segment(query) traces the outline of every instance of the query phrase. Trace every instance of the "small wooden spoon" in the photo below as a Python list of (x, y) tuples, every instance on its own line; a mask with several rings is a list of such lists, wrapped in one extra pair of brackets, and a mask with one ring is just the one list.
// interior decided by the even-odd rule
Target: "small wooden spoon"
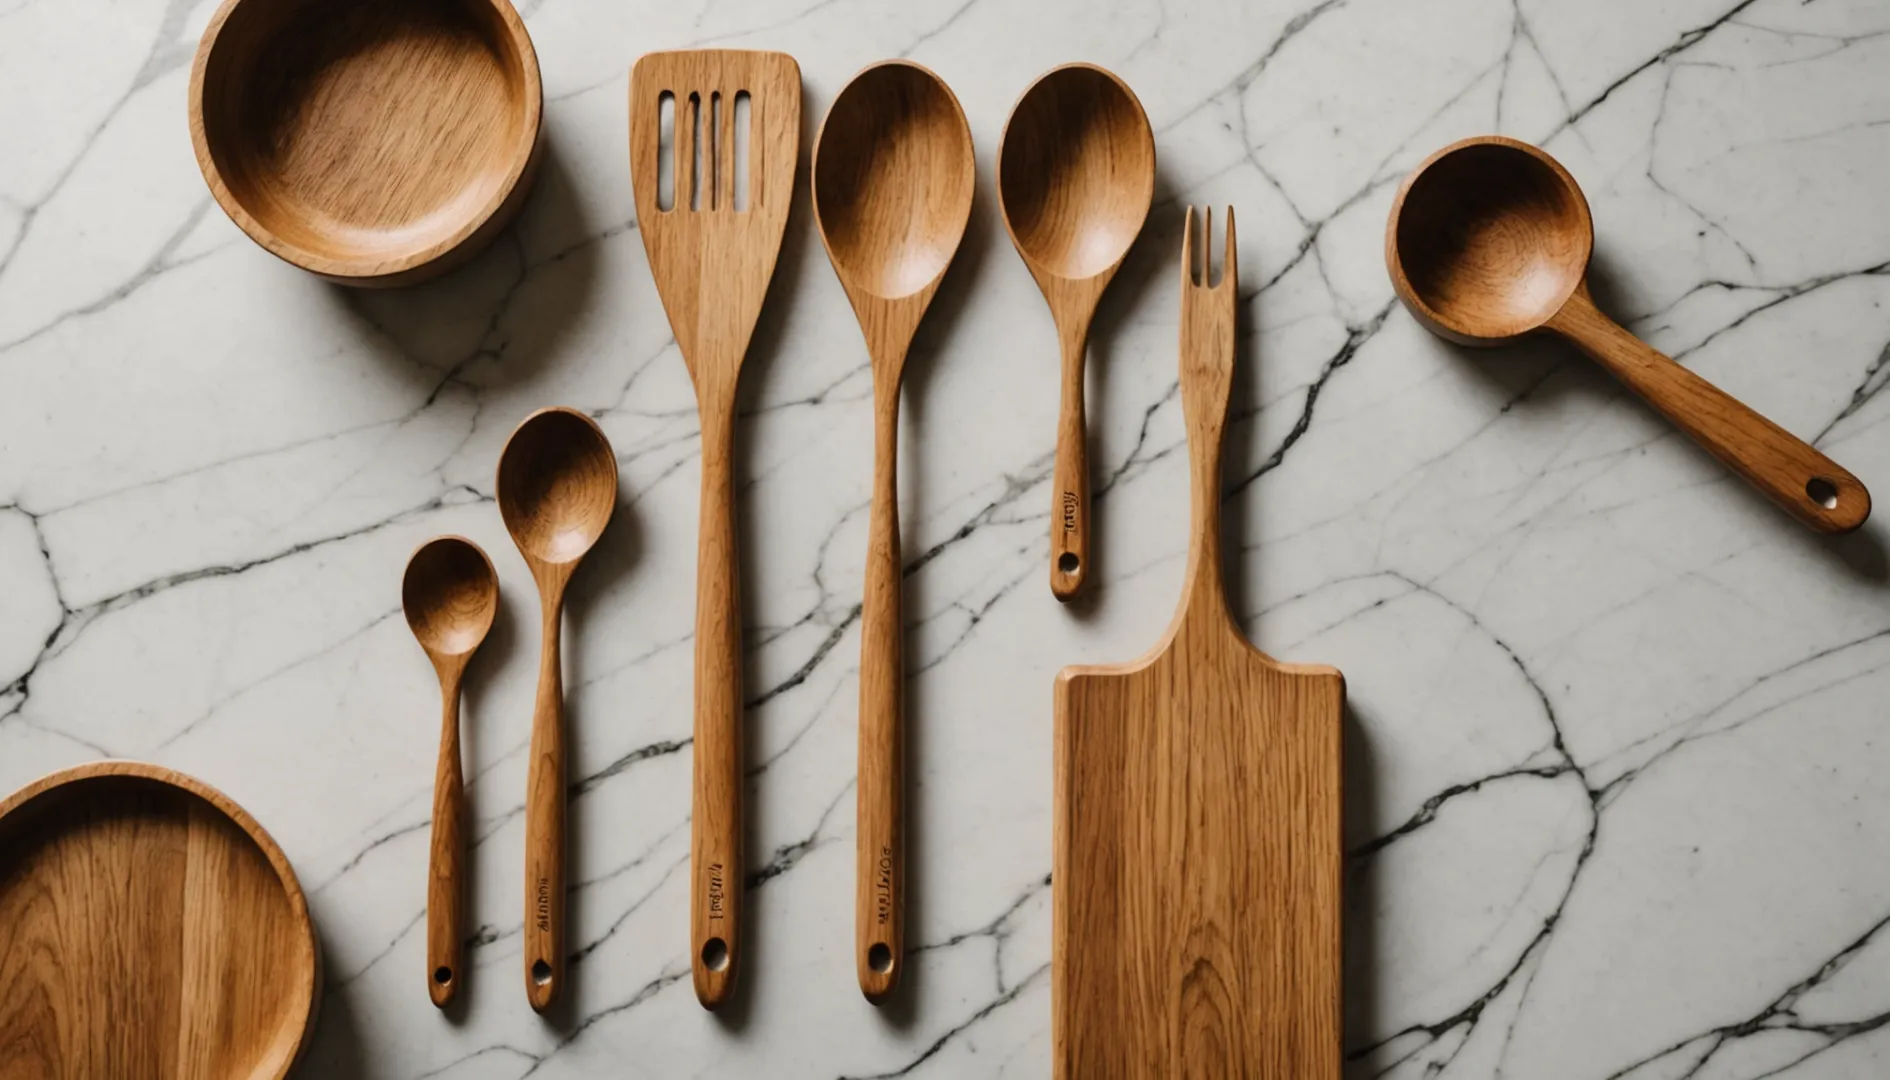
[(402, 605), (410, 628), (437, 672), (443, 704), (442, 726), (434, 794), (427, 913), (428, 992), (435, 1006), (444, 1007), (456, 997), (463, 967), (464, 887), (460, 866), (464, 853), (464, 799), (459, 734), (461, 684), (467, 665), (490, 631), (498, 605), (497, 575), (482, 548), (459, 536), (443, 536), (427, 541), (410, 556), (402, 584)]
[(1124, 82), (1099, 66), (1077, 63), (1052, 69), (1026, 90), (1013, 109), (1002, 138), (998, 166), (1000, 203), (1007, 230), (1046, 298), (1056, 324), (1062, 357), (1062, 391), (1057, 433), (1051, 535), (1051, 589), (1060, 601), (1070, 601), (1083, 587), (1089, 566), (1090, 498), (1086, 451), (1084, 368), (1088, 331), (1098, 303), (1144, 224), (1152, 200), (1156, 158), (1151, 128), (1140, 102)]
[(588, 416), (569, 408), (546, 408), (529, 415), (511, 435), (501, 455), (497, 477), (497, 500), (504, 521), (532, 573), (541, 597), (543, 643), (531, 739), (526, 804), (526, 886), (523, 954), (528, 998), (534, 1010), (543, 1011), (557, 999), (563, 983), (566, 956), (564, 942), (566, 777), (564, 743), (560, 630), (565, 589), (578, 564), (603, 533), (614, 511), (617, 492), (617, 463), (606, 436)]
[(1505, 344), (1542, 329), (1569, 339), (1693, 439), (1798, 520), (1823, 533), (1845, 533), (1857, 528), (1868, 518), (1871, 496), (1860, 481), (1821, 453), (1634, 336), (1596, 308), (1585, 280), (1594, 237), (1589, 207), (1573, 177), (1544, 150), (1512, 139), (1488, 136), (1462, 140), (1434, 153), (1406, 179), (1391, 210), (1386, 239), (1387, 264), (1397, 293), (1422, 325), (1453, 342), (1476, 346)]
[(897, 985), (903, 964), (904, 786), (902, 569), (896, 483), (899, 392), (910, 342), (965, 232), (975, 185), (974, 151), (968, 126), (956, 97), (934, 73), (908, 61), (890, 61), (866, 67), (838, 94), (822, 126), (813, 156), (813, 202), (824, 246), (862, 326), (873, 368), (875, 451), (866, 579), (863, 596), (856, 900), (856, 958), (860, 987), (869, 1000), (881, 1002)]

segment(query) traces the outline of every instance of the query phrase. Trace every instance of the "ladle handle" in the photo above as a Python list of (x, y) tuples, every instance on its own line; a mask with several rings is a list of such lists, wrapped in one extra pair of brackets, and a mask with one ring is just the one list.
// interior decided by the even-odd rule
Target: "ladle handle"
[[(1085, 365), (1088, 319), (1059, 319), (1058, 333), (1061, 351), (1061, 390), (1055, 454), (1053, 498), (1050, 533), (1050, 580), (1052, 592), (1059, 601), (1069, 602), (1082, 590), (1090, 567), (1090, 495), (1087, 450), (1085, 396)], [(1065, 323), (1077, 324), (1065, 330)]]
[(462, 664), (446, 667), (440, 674), (443, 715), (434, 791), (428, 883), (427, 924), (427, 982), (430, 1000), (442, 1009), (456, 997), (463, 973), (464, 889), (461, 866), (464, 855), (463, 824), (464, 797), (459, 732), (461, 679), (464, 668)]
[(862, 618), (857, 789), (856, 908), (856, 968), (862, 993), (876, 1004), (891, 994), (899, 981), (904, 961), (904, 775), (902, 558), (897, 496), (898, 379), (875, 379), (875, 447)]
[(526, 887), (523, 938), (523, 957), (527, 997), (533, 1009), (543, 1012), (559, 998), (565, 973), (565, 904), (566, 782), (560, 640), (562, 613), (562, 581), (542, 582), (542, 644), (540, 670), (530, 743), (525, 814)]
[(1853, 531), (1868, 518), (1870, 494), (1858, 479), (1823, 454), (1699, 376), (1646, 344), (1596, 308), (1584, 283), (1547, 325), (1566, 336), (1648, 403), (1795, 518), (1819, 532), (1835, 534)]
[(732, 472), (733, 394), (722, 400), (702, 403), (702, 452), (695, 641), (691, 908), (692, 978), (700, 1005), (713, 1009), (724, 1003), (732, 991), (739, 961), (740, 919), (744, 889), (742, 798), (744, 781), (741, 724), (743, 712), (740, 591), (734, 525), (734, 494)]

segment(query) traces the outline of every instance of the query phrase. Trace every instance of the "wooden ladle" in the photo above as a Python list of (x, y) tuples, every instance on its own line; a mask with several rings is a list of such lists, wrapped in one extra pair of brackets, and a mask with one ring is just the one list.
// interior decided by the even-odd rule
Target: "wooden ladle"
[(866, 578), (863, 595), (859, 725), (856, 956), (859, 984), (868, 999), (879, 1003), (897, 986), (903, 964), (904, 786), (902, 568), (896, 487), (899, 393), (910, 342), (964, 234), (975, 187), (974, 153), (969, 129), (956, 97), (934, 73), (908, 61), (890, 61), (865, 68), (838, 94), (822, 126), (813, 156), (813, 203), (823, 243), (863, 328), (873, 371), (875, 447)]
[(1087, 580), (1090, 545), (1090, 498), (1086, 451), (1084, 370), (1088, 331), (1099, 301), (1144, 224), (1152, 201), (1156, 158), (1151, 128), (1140, 102), (1124, 82), (1099, 66), (1077, 63), (1052, 69), (1030, 86), (1016, 104), (1003, 134), (998, 163), (999, 200), (1008, 233), (1046, 298), (1056, 324), (1062, 359), (1050, 540), (1052, 593), (1062, 602), (1074, 598)]
[(1596, 308), (1585, 280), (1594, 237), (1588, 204), (1572, 176), (1546, 152), (1526, 143), (1495, 135), (1460, 140), (1432, 155), (1405, 180), (1390, 213), (1386, 243), (1387, 262), (1396, 292), (1422, 325), (1451, 340), (1472, 346), (1501, 345), (1543, 329), (1566, 337), (1707, 450), (1801, 522), (1823, 533), (1844, 533), (1858, 528), (1870, 514), (1870, 494), (1859, 480), (1818, 451), (1636, 337)]
[(503, 520), (530, 569), (541, 597), (542, 651), (530, 746), (526, 802), (526, 886), (523, 936), (527, 997), (534, 1009), (542, 1012), (556, 1000), (562, 988), (566, 955), (564, 945), (566, 782), (560, 638), (564, 594), (573, 572), (604, 531), (615, 509), (618, 467), (610, 444), (596, 423), (580, 412), (562, 407), (537, 410), (518, 425), (501, 453), (497, 475), (497, 499)]
[(490, 631), (498, 605), (498, 580), (490, 560), (478, 545), (459, 536), (441, 536), (425, 542), (410, 557), (402, 583), (402, 605), (408, 624), (436, 671), (444, 707), (434, 792), (427, 911), (427, 986), (433, 1004), (443, 1008), (456, 997), (463, 968), (464, 916), (464, 880), (460, 865), (464, 855), (464, 791), (459, 734), (461, 684), (467, 665)]

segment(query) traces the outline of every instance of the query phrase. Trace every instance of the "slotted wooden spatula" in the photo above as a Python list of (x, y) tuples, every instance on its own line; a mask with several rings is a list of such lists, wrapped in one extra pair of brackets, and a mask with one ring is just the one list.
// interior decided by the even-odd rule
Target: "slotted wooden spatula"
[[(695, 655), (694, 792), (692, 825), (691, 932), (694, 985), (700, 1003), (714, 1009), (731, 993), (740, 957), (740, 914), (743, 889), (741, 720), (743, 711), (741, 629), (731, 464), (738, 375), (777, 260), (793, 192), (800, 130), (801, 86), (798, 63), (783, 53), (733, 50), (695, 50), (647, 54), (637, 61), (630, 80), (631, 169), (639, 225), (654, 278), (697, 395), (701, 432), (701, 486)], [(672, 196), (665, 207), (661, 185), (663, 99), (673, 100)], [(746, 111), (747, 132), (738, 139), (738, 112)]]
[(1150, 654), (1130, 664), (1065, 668), (1056, 683), (1056, 798), (1053, 891), (1053, 1050), (1058, 1078), (1243, 1077), (1258, 1080), (1337, 1080), (1340, 1075), (1341, 674), (1330, 667), (1280, 664), (1249, 645), (1229, 613), (1221, 579), (1219, 518), (1221, 441), (1234, 371), (1237, 281), (1233, 216), (1227, 215), (1224, 270), (1219, 285), (1207, 285), (1208, 225), (1197, 245), (1191, 208), (1182, 249), (1180, 386), (1190, 451), (1191, 537), (1182, 601), (1166, 633)]

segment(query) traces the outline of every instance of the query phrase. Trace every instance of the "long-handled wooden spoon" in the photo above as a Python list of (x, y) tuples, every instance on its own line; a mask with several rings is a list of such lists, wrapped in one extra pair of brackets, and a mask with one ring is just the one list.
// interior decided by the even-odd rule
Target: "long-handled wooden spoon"
[(498, 582), (492, 564), (480, 547), (459, 536), (440, 536), (425, 543), (411, 555), (402, 583), (402, 605), (410, 628), (436, 670), (444, 708), (434, 793), (427, 912), (428, 994), (435, 1005), (443, 1008), (457, 996), (463, 964), (464, 885), (460, 865), (464, 855), (464, 797), (459, 732), (461, 682), (468, 664), (492, 627), (498, 601)]
[(860, 321), (871, 359), (874, 391), (875, 450), (866, 580), (863, 592), (856, 900), (856, 959), (860, 987), (870, 1001), (882, 1001), (897, 985), (903, 965), (904, 787), (902, 568), (897, 501), (897, 431), (900, 387), (910, 342), (964, 234), (975, 187), (974, 150), (964, 114), (952, 92), (929, 70), (903, 60), (866, 67), (837, 96), (818, 135), (813, 161), (813, 201), (822, 241)]
[[(696, 391), (701, 432), (701, 467), (695, 636), (694, 781), (691, 826), (691, 952), (694, 989), (702, 1006), (715, 1009), (730, 997), (739, 969), (743, 889), (742, 628), (734, 514), (733, 448), (738, 377), (779, 253), (792, 200), (800, 136), (801, 87), (798, 63), (782, 52), (712, 49), (651, 53), (638, 60), (632, 72), (629, 103), (632, 176), (639, 227), (656, 285)], [(666, 95), (673, 103), (673, 202), (665, 209), (661, 196), (661, 102)], [(738, 129), (745, 98), (747, 132)]]
[(542, 651), (530, 746), (526, 803), (526, 884), (523, 938), (527, 996), (535, 1011), (548, 1009), (562, 990), (566, 955), (564, 945), (566, 778), (560, 634), (565, 590), (580, 561), (603, 533), (615, 509), (618, 466), (608, 440), (590, 417), (569, 408), (547, 408), (529, 415), (514, 431), (501, 454), (497, 477), (497, 500), (504, 521), (532, 573), (541, 597)]
[(1585, 280), (1594, 237), (1589, 207), (1573, 177), (1547, 153), (1529, 144), (1497, 135), (1464, 139), (1433, 154), (1405, 180), (1390, 214), (1386, 240), (1387, 261), (1395, 290), (1420, 323), (1439, 335), (1468, 346), (1502, 345), (1543, 329), (1567, 338), (1688, 435), (1799, 521), (1824, 534), (1853, 531), (1868, 518), (1871, 497), (1862, 483), (1823, 454), (1637, 338), (1596, 308)]
[(1088, 333), (1098, 303), (1145, 222), (1154, 190), (1155, 150), (1151, 128), (1139, 100), (1121, 79), (1094, 64), (1071, 64), (1052, 69), (1027, 89), (1015, 106), (1003, 134), (998, 163), (999, 194), (1007, 231), (1050, 305), (1062, 351), (1061, 388), (1050, 537), (1052, 593), (1061, 601), (1073, 599), (1087, 579), (1090, 547), (1090, 496), (1086, 452), (1084, 370)]

